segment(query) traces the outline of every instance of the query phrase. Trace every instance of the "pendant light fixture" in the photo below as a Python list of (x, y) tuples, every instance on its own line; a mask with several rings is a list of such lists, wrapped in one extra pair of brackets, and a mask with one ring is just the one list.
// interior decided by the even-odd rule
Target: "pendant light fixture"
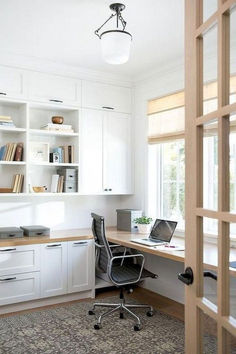
[[(129, 59), (130, 49), (132, 38), (131, 34), (125, 30), (126, 26), (126, 23), (121, 14), (121, 12), (125, 9), (125, 5), (119, 3), (115, 3), (110, 5), (110, 9), (116, 13), (111, 13), (111, 16), (94, 32), (99, 38), (101, 42), (102, 54), (105, 61), (110, 64), (116, 64), (114, 65), (126, 63)], [(100, 33), (100, 31), (105, 24), (111, 20), (111, 19), (116, 16), (116, 29), (104, 31), (105, 32)]]

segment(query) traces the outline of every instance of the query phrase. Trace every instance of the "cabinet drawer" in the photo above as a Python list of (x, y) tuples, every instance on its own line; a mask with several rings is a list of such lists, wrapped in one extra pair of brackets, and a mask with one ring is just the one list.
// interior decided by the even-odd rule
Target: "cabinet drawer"
[(96, 82), (82, 81), (82, 107), (100, 109), (113, 110), (118, 112), (129, 113), (131, 112), (131, 89), (129, 88), (122, 87), (105, 84), (101, 84)]
[(59, 105), (63, 103), (66, 104), (79, 106), (81, 102), (81, 82), (78, 80), (68, 78), (55, 75), (51, 75), (42, 73), (32, 72), (29, 77), (29, 95), (31, 99), (36, 100), (49, 102), (56, 103)]
[(40, 297), (40, 281), (39, 272), (32, 272), (34, 273), (18, 274), (14, 274), (10, 276), (0, 276), (0, 305), (4, 305), (36, 299)]
[(29, 272), (36, 271), (40, 269), (40, 245), (29, 245), (25, 246), (1, 247), (0, 250), (0, 276), (2, 275), (15, 274)]

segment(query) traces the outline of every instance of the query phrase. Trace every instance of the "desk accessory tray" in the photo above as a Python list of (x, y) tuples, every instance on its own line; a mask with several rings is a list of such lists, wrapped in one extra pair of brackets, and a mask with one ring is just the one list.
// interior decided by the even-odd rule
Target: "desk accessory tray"
[(40, 225), (31, 225), (27, 226), (23, 226), (19, 227), (23, 230), (24, 234), (24, 236), (28, 236), (32, 237), (37, 236), (49, 236), (50, 234), (50, 229), (47, 227)]

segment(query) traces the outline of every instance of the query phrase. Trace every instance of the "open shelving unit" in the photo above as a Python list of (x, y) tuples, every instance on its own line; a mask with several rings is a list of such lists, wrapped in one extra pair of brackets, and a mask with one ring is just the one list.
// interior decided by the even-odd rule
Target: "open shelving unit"
[[(0, 161), (0, 188), (11, 188), (14, 174), (24, 174), (24, 181), (22, 193), (0, 193), (1, 196), (61, 196), (68, 195), (70, 196), (79, 194), (78, 189), (79, 183), (77, 171), (76, 184), (76, 192), (70, 193), (52, 193), (50, 188), (52, 175), (57, 173), (58, 168), (62, 167), (75, 168), (78, 170), (79, 166), (79, 122), (80, 110), (74, 107), (64, 106), (59, 106), (55, 104), (47, 103), (38, 103), (21, 101), (17, 101), (6, 99), (0, 99), (0, 115), (11, 116), (16, 127), (0, 127), (0, 147), (8, 143), (22, 142), (24, 146), (23, 157), (22, 161)], [(43, 143), (47, 143), (51, 153), (53, 148), (61, 146), (70, 145), (74, 145), (74, 163), (53, 163), (44, 161), (40, 162), (31, 161), (30, 154), (31, 142)], [(51, 122), (52, 116), (64, 116), (64, 124), (72, 125), (74, 132), (69, 132), (49, 131), (40, 129), (41, 126)], [(32, 193), (30, 186), (47, 186), (47, 191), (43, 193)]]

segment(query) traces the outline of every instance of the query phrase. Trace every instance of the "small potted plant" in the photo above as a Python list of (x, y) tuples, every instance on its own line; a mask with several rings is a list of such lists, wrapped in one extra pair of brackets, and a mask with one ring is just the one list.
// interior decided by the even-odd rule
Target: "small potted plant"
[(150, 233), (152, 219), (151, 217), (144, 216), (134, 219), (135, 225), (136, 223), (138, 225), (138, 229), (139, 233), (143, 233), (145, 234)]

